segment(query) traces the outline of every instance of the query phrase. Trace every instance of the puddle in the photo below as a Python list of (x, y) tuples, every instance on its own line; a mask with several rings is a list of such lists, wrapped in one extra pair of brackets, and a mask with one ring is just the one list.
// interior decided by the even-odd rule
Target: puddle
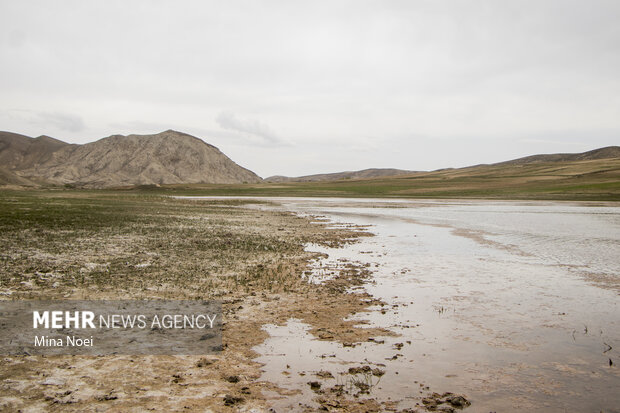
[(320, 257), (310, 262), (310, 269), (305, 271), (301, 277), (311, 283), (318, 284), (322, 283), (339, 275), (341, 271), (354, 265), (361, 266), (369, 266), (364, 262), (359, 260), (355, 261), (347, 257), (347, 249), (336, 249), (323, 246), (316, 244), (310, 244), (305, 247), (306, 251), (316, 252), (322, 255)]
[(355, 398), (373, 397), (384, 390), (385, 365), (386, 361), (371, 355), (379, 344), (372, 342), (362, 343), (353, 347), (347, 347), (335, 342), (318, 340), (308, 332), (309, 326), (296, 319), (291, 319), (284, 326), (268, 325), (264, 328), (270, 335), (270, 339), (254, 349), (262, 354), (255, 360), (265, 364), (265, 372), (261, 379), (276, 383), (291, 393), (288, 397), (273, 395), (271, 405), (277, 411), (289, 411), (298, 408), (300, 404), (314, 408), (320, 407), (313, 400), (319, 392), (341, 391)]

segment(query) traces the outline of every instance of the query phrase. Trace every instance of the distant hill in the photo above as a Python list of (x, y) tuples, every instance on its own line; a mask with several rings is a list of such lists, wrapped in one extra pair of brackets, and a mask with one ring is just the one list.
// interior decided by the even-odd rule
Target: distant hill
[(570, 153), (548, 154), (544, 154), (534, 155), (494, 164), (492, 165), (509, 165), (533, 163), (552, 162), (565, 162), (591, 160), (620, 158), (620, 146), (609, 146), (581, 153)]
[(217, 187), (196, 185), (176, 188), (206, 195), (281, 196), (363, 198), (477, 199), (567, 200), (582, 201), (620, 201), (620, 156), (616, 156), (619, 147), (611, 147), (577, 154), (539, 155), (501, 163), (470, 166), (461, 168), (447, 168), (435, 171), (410, 173), (400, 175), (348, 180), (342, 179), (302, 182), (283, 181), (253, 185), (234, 185)]
[[(470, 196), (487, 197), (492, 196), (516, 198), (535, 196), (539, 198), (552, 197), (556, 199), (620, 199), (620, 147), (612, 146), (581, 153), (541, 154), (497, 163), (424, 172), (395, 169), (370, 169), (311, 175), (298, 177), (272, 176), (263, 181), (259, 176), (235, 163), (215, 147), (194, 136), (171, 130), (152, 135), (115, 135), (84, 145), (69, 144), (47, 136), (35, 138), (8, 132), (0, 132), (0, 186), (38, 186), (67, 184), (89, 188), (100, 188), (144, 185), (231, 184), (237, 194), (303, 194), (383, 196), (418, 196), (437, 197)], [(261, 184), (249, 186), (233, 186), (242, 183)]]
[(410, 171), (397, 169), (383, 168), (373, 168), (356, 171), (349, 171), (333, 173), (319, 174), (296, 177), (276, 176), (265, 178), (265, 181), (270, 182), (309, 182), (328, 181), (348, 179), (369, 179), (382, 177), (395, 176), (415, 173), (414, 171)]
[(71, 145), (56, 139), (45, 136), (41, 136), (36, 138), (32, 138), (22, 135), (14, 133), (0, 131), (0, 165), (8, 170), (21, 170), (33, 167), (46, 162), (50, 160), (53, 153), (62, 148)]
[(34, 138), (8, 132), (0, 132), (0, 183), (12, 185), (24, 185), (41, 183), (60, 184), (70, 184), (83, 187), (100, 188), (152, 184), (205, 183), (256, 183), (262, 181), (260, 177), (235, 163), (215, 147), (193, 136), (175, 131), (169, 130), (155, 135), (114, 135), (88, 144), (80, 145), (70, 144), (45, 136)]
[(580, 161), (620, 158), (620, 146), (610, 146), (581, 153), (540, 154), (492, 164), (476, 165), (463, 168), (445, 168), (430, 172), (424, 171), (415, 171), (385, 168), (383, 169), (367, 169), (356, 171), (351, 171), (332, 173), (318, 174), (296, 177), (290, 177), (278, 175), (265, 178), (266, 182), (278, 183), (311, 182), (333, 181), (344, 180), (386, 178), (407, 175), (454, 171), (459, 172), (483, 166), (514, 166), (538, 163), (569, 162)]

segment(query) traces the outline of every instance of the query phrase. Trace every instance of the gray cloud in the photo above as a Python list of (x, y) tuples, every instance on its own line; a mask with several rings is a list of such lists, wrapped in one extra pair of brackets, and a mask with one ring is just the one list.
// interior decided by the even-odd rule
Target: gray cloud
[(36, 114), (37, 118), (36, 122), (40, 125), (51, 125), (57, 129), (62, 131), (75, 132), (81, 132), (86, 128), (83, 119), (78, 115), (62, 113), (46, 112), (40, 112)]
[(5, 116), (13, 120), (17, 120), (29, 125), (45, 129), (48, 128), (54, 131), (67, 132), (80, 132), (84, 130), (86, 126), (83, 120), (79, 115), (57, 112), (40, 112), (27, 110), (11, 109), (5, 112)]
[(231, 111), (221, 111), (216, 118), (217, 124), (224, 129), (235, 131), (251, 137), (257, 137), (261, 139), (262, 143), (275, 145), (283, 143), (283, 140), (276, 135), (268, 125), (260, 121), (253, 119), (241, 118)]

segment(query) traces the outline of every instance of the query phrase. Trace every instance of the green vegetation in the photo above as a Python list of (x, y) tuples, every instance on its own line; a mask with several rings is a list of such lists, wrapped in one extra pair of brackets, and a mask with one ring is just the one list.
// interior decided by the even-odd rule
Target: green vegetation
[(209, 297), (225, 295), (230, 291), (249, 291), (257, 287), (269, 291), (285, 291), (302, 285), (299, 275), (308, 254), (303, 250), (306, 242), (330, 242), (323, 228), (285, 212), (266, 212), (237, 207), (245, 203), (238, 200), (180, 200), (149, 193), (69, 190), (42, 191), (0, 191), (0, 290), (11, 298), (110, 297)]

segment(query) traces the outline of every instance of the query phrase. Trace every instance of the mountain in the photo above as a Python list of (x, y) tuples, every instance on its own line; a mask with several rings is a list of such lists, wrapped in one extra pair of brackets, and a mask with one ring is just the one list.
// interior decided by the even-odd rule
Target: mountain
[(11, 180), (26, 180), (31, 183), (44, 182), (54, 184), (70, 184), (83, 187), (99, 188), (153, 184), (206, 183), (255, 183), (263, 181), (256, 174), (238, 165), (216, 148), (193, 136), (172, 130), (152, 135), (115, 135), (82, 145), (69, 144), (44, 136), (34, 139), (21, 135), (5, 132), (0, 133), (0, 160), (4, 170), (0, 172), (0, 183), (11, 184)]
[(66, 146), (72, 146), (69, 144), (47, 136), (42, 136), (35, 138), (30, 138), (26, 136), (14, 133), (0, 131), (0, 165), (9, 170), (20, 170), (30, 168), (43, 163), (51, 159), (52, 153)]
[(372, 168), (356, 171), (349, 171), (334, 173), (319, 174), (296, 177), (289, 177), (277, 175), (265, 178), (265, 181), (270, 182), (309, 182), (328, 181), (350, 179), (366, 179), (402, 175), (415, 173), (414, 171), (410, 171), (397, 169), (383, 168)]
[(16, 171), (23, 170), (37, 166), (50, 160), (53, 153), (69, 144), (47, 136), (42, 136), (35, 138), (31, 138), (24, 135), (8, 132), (0, 131), (0, 185), (33, 186), (37, 186), (38, 183), (21, 176)]
[[(0, 185), (24, 186), (57, 185), (69, 184), (82, 187), (96, 188), (159, 184), (231, 184), (264, 182), (259, 176), (235, 163), (215, 147), (193, 136), (172, 130), (152, 135), (114, 135), (85, 145), (69, 144), (47, 136), (32, 138), (11, 132), (0, 132)], [(438, 179), (441, 185), (447, 184), (456, 179), (465, 179), (459, 187), (485, 176), (496, 179), (506, 176), (534, 176), (550, 170), (559, 176), (595, 176), (605, 177), (617, 170), (615, 165), (620, 158), (620, 146), (611, 146), (586, 152), (535, 155), (498, 163), (454, 169), (446, 169), (430, 172), (418, 172), (396, 169), (370, 169), (303, 176), (294, 178), (282, 176), (271, 176), (264, 181), (276, 183), (359, 181), (368, 181), (368, 186), (381, 180), (400, 182), (407, 180)]]
[(23, 186), (36, 186), (37, 184), (27, 179), (21, 177), (6, 168), (0, 167), (0, 185)]

